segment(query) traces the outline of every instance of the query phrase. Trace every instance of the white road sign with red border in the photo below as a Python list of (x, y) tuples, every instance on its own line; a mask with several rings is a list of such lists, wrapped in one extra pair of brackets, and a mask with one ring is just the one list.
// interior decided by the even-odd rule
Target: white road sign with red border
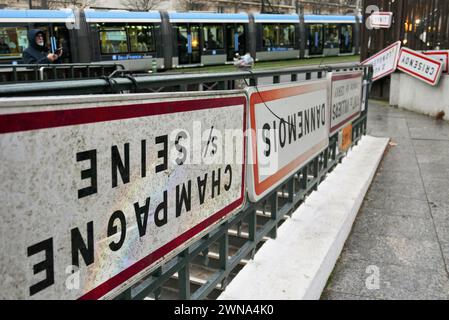
[(397, 68), (402, 71), (428, 84), (433, 86), (438, 84), (442, 71), (442, 62), (437, 60), (433, 59), (426, 55), (410, 49), (405, 47), (402, 47)]
[(365, 65), (369, 64), (373, 65), (373, 81), (377, 80), (388, 75), (392, 73), (396, 70), (399, 56), (400, 52), (401, 42), (397, 41), (374, 55), (370, 57), (360, 64)]

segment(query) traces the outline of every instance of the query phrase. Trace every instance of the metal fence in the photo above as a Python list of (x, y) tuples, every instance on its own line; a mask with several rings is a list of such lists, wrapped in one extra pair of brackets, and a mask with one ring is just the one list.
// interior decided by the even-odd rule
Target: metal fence
[(237, 88), (244, 81), (250, 86), (288, 82), (303, 81), (325, 77), (326, 73), (333, 71), (337, 72), (355, 70), (366, 70), (368, 69), (357, 64), (340, 64), (331, 66), (324, 65), (320, 66), (265, 70), (243, 71), (216, 73), (174, 74), (155, 75), (141, 74), (131, 74), (125, 71), (117, 70), (108, 77), (93, 79), (57, 81), (46, 81), (29, 83), (25, 84), (21, 83), (6, 84), (0, 85), (0, 97), (65, 95), (70, 94), (80, 95), (85, 94), (118, 93), (165, 92), (190, 91), (228, 90)]
[[(123, 289), (115, 299), (215, 299), (221, 293), (236, 274), (257, 251), (268, 238), (276, 238), (278, 227), (289, 218), (296, 208), (301, 205), (309, 194), (313, 192), (342, 159), (347, 154), (338, 149), (338, 133), (330, 137), (329, 146), (299, 170), (290, 176), (283, 184), (256, 203), (247, 202), (244, 208), (217, 226), (204, 236), (192, 243), (176, 256), (169, 260), (165, 260), (145, 272), (145, 276), (129, 287)], [(38, 95), (141, 92), (181, 91), (192, 90), (223, 90), (236, 88), (242, 81), (250, 86), (273, 83), (304, 81), (326, 77), (328, 72), (363, 71), (364, 101), (365, 105), (361, 115), (352, 122), (352, 145), (355, 145), (366, 132), (368, 95), (372, 76), (371, 66), (361, 66), (357, 64), (246, 72), (215, 73), (180, 75), (132, 76), (118, 72), (109, 78), (74, 81), (29, 83), (25, 86), (21, 84), (0, 85), (0, 96), (34, 96)]]
[(81, 79), (98, 78), (106, 75), (108, 76), (117, 70), (125, 70), (124, 66), (120, 64), (94, 63), (73, 63), (69, 64), (0, 64), (0, 83), (21, 83), (39, 81), (46, 81), (53, 80), (58, 81), (70, 79)]

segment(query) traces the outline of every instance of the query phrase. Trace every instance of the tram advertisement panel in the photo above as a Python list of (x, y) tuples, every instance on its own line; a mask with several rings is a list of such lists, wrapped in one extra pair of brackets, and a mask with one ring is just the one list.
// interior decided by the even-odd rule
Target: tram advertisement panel
[(322, 151), (328, 146), (329, 122), (329, 105), (328, 101), (329, 79), (324, 79), (297, 84), (289, 84), (247, 89), (249, 97), (249, 123), (250, 129), (248, 155), (248, 176), (247, 183), (249, 200), (257, 201), (281, 184), (289, 176)]
[(179, 93), (174, 99), (173, 94), (155, 94), (42, 98), (3, 99), (0, 114), (0, 165), (1, 238), (2, 248), (0, 254), (1, 299), (90, 299), (111, 298), (121, 289), (136, 282), (155, 267), (161, 259), (169, 258), (183, 249), (192, 241), (203, 235), (212, 226), (241, 208), (244, 201), (245, 140), (243, 136), (246, 124), (246, 99), (244, 94), (200, 93)]
[(331, 135), (338, 131), (348, 123), (350, 122), (359, 115), (361, 111), (362, 93), (362, 79), (363, 75), (362, 72), (349, 72), (345, 73), (334, 73), (332, 76), (332, 81), (330, 113), (331, 120), (330, 121), (330, 135)]

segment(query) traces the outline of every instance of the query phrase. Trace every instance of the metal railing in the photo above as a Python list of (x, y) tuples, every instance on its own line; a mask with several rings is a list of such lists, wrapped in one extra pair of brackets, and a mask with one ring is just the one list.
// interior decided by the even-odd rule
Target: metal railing
[(173, 74), (156, 75), (140, 74), (131, 74), (126, 71), (117, 70), (108, 77), (94, 79), (34, 82), (25, 84), (19, 83), (6, 84), (0, 85), (0, 97), (15, 96), (43, 96), (73, 94), (77, 95), (86, 94), (145, 92), (201, 91), (235, 89), (238, 81), (246, 80), (247, 84), (251, 86), (276, 83), (302, 81), (324, 77), (329, 71), (367, 70), (367, 68), (356, 64), (341, 64), (334, 66), (322, 66), (267, 70), (243, 71), (215, 73)]
[(81, 79), (98, 78), (105, 75), (107, 76), (117, 70), (125, 70), (124, 66), (120, 64), (92, 63), (72, 63), (70, 64), (0, 64), (0, 84), (17, 83), (41, 81), (75, 79)]

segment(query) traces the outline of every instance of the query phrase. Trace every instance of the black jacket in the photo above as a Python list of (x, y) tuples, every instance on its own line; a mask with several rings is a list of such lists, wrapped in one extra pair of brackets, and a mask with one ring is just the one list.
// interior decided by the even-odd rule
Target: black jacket
[[(50, 64), (51, 62), (47, 59), (48, 51), (45, 45), (45, 34), (41, 30), (35, 29), (31, 29), (33, 30), (29, 30), (28, 35), (29, 47), (23, 51), (22, 60), (23, 64)], [(44, 46), (40, 46), (35, 42), (35, 35), (41, 32), (44, 36)]]

